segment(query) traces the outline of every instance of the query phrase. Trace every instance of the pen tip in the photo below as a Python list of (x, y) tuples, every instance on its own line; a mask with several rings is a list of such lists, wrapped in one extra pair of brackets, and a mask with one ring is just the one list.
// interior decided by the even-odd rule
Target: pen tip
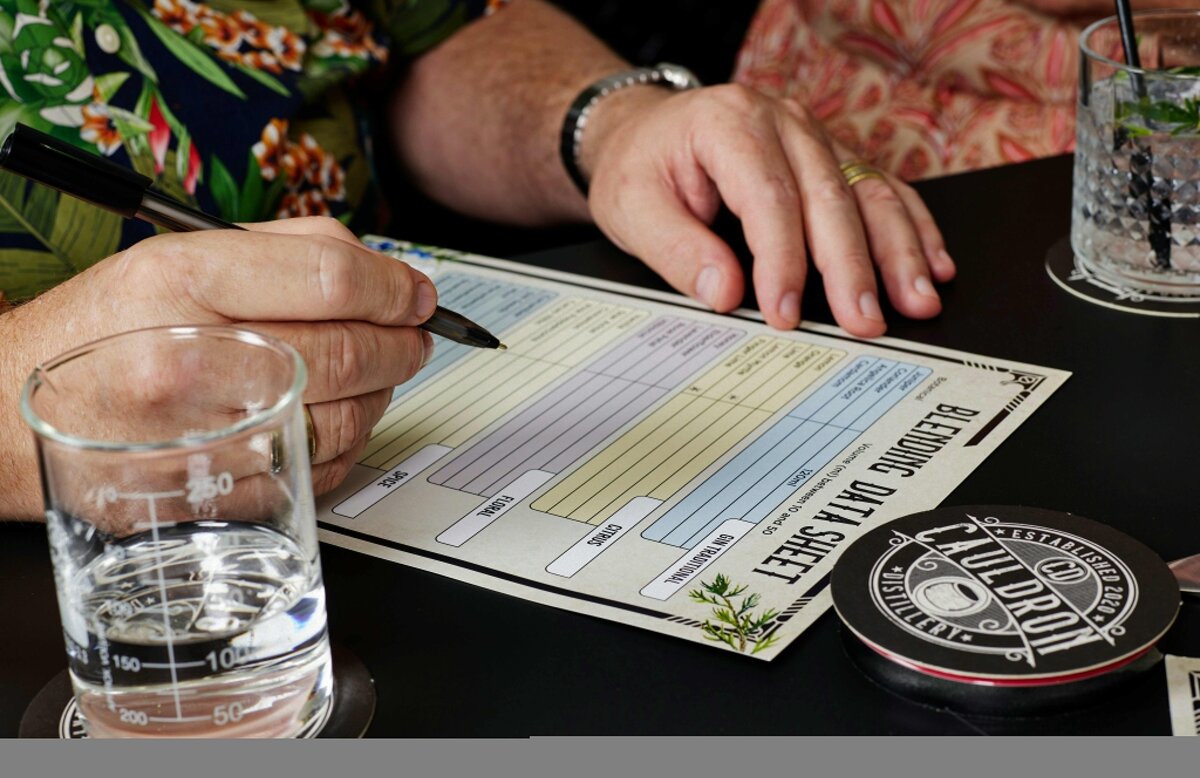
[(507, 350), (507, 346), (503, 343), (499, 343), (497, 347), (498, 350)]

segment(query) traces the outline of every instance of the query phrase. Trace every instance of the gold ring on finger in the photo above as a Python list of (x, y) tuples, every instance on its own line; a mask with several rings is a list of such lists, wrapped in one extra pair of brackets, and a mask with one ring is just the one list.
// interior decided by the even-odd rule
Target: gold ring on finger
[(861, 159), (843, 162), (838, 166), (850, 188), (860, 182), (871, 178), (884, 179), (884, 174), (880, 169)]
[(315, 457), (316, 449), (315, 427), (312, 415), (307, 405), (302, 406), (310, 461)]
[[(282, 428), (271, 432), (269, 458), (270, 470), (271, 474), (278, 474), (291, 464), (288, 454), (286, 431)], [(305, 428), (310, 467), (316, 451), (315, 427), (311, 413), (307, 405), (301, 405)]]

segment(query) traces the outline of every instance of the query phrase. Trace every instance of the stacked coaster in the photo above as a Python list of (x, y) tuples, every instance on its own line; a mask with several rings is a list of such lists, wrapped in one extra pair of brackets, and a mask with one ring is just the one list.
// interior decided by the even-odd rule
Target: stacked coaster
[(846, 628), (846, 649), (858, 665), (877, 682), (918, 700), (969, 712), (1005, 715), (1025, 715), (1080, 704), (1109, 692), (1153, 666), (1162, 658), (1154, 646), (1174, 621), (1180, 605), (1180, 589), (1166, 564), (1144, 545), (1110, 527), (1074, 515), (1041, 509), (1007, 506), (970, 506), (940, 509), (901, 518), (869, 532), (847, 549), (833, 570), (831, 588), (835, 608)]

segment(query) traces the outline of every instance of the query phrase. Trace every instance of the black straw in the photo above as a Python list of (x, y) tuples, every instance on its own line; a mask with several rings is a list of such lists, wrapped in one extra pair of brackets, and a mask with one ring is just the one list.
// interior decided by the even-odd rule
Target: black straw
[[(1129, 184), (1129, 194), (1134, 200), (1141, 203), (1147, 214), (1148, 226), (1148, 242), (1154, 253), (1156, 267), (1163, 270), (1171, 268), (1171, 202), (1169, 196), (1155, 199), (1153, 191), (1153, 154), (1146, 142), (1139, 138), (1131, 138), (1124, 127), (1118, 126), (1114, 134), (1114, 150), (1119, 150), (1127, 141), (1132, 147), (1130, 158), (1131, 176)], [(1134, 93), (1140, 104), (1149, 97), (1142, 74), (1132, 11), (1129, 0), (1115, 0), (1118, 24), (1125, 56)]]
[(1145, 86), (1140, 72), (1141, 66), (1136, 36), (1133, 24), (1132, 11), (1129, 0), (1115, 0), (1119, 28), (1125, 57), (1127, 64), (1131, 69), (1130, 75), (1137, 97), (1141, 98), (1146, 96)]

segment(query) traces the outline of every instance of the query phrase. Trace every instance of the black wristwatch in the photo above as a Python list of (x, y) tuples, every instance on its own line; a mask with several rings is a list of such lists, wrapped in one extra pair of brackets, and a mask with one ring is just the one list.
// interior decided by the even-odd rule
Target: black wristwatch
[(685, 67), (669, 63), (661, 63), (651, 67), (639, 68), (607, 76), (596, 81), (583, 90), (572, 103), (562, 125), (560, 151), (563, 164), (569, 176), (583, 195), (587, 197), (589, 185), (578, 165), (578, 157), (583, 135), (590, 112), (599, 101), (608, 95), (625, 88), (640, 85), (658, 85), (677, 90), (684, 90), (700, 87), (701, 83), (693, 73)]

